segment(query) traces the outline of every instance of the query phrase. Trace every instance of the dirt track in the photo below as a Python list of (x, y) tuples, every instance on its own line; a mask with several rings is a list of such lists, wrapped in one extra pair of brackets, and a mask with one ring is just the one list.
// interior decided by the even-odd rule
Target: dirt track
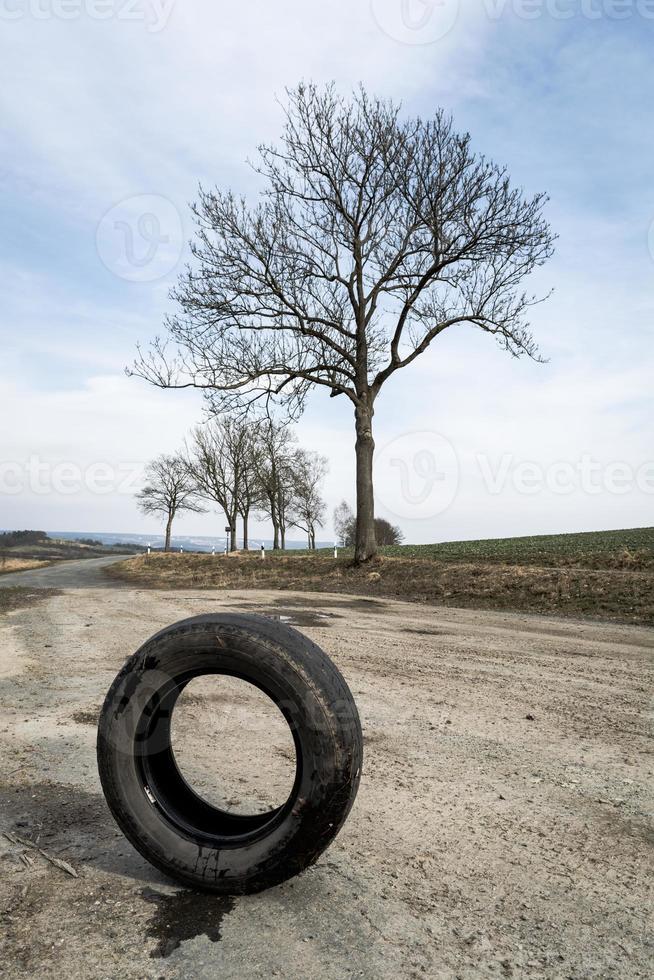
[[(19, 858), (25, 847), (0, 836), (0, 975), (4, 977), (234, 977), (342, 978), (522, 976), (545, 977), (645, 977), (652, 974), (651, 887), (654, 848), (651, 713), (653, 633), (642, 629), (420, 606), (342, 596), (233, 592), (159, 592), (97, 587), (65, 592), (0, 619), (0, 826), (70, 863), (80, 875), (75, 879), (30, 848), (31, 867)], [(181, 892), (135, 853), (115, 828), (101, 797), (94, 759), (94, 722), (105, 691), (123, 660), (154, 630), (183, 616), (224, 608), (287, 615), (330, 653), (344, 672), (360, 707), (366, 740), (364, 774), (357, 803), (342, 833), (316, 866), (294, 881), (258, 896), (223, 901)], [(212, 725), (222, 739), (216, 759), (234, 805), (274, 795), (284, 781), (284, 747), (272, 740), (256, 787), (241, 774), (255, 771), (263, 727), (253, 733), (247, 750), (231, 741), (218, 706), (199, 694), (184, 717), (187, 754), (201, 781), (204, 746), (197, 733)], [(246, 739), (247, 704), (234, 695), (230, 716)]]

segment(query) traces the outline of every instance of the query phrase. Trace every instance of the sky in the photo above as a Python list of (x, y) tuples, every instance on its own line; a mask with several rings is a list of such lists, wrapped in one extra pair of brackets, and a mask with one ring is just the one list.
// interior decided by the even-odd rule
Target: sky
[[(650, 97), (654, 59), (654, 0), (381, 0), (223, 4), (203, 0), (0, 0), (0, 177), (2, 306), (0, 312), (0, 527), (54, 530), (155, 532), (159, 523), (138, 513), (134, 499), (147, 459), (178, 448), (204, 411), (199, 392), (160, 391), (124, 373), (137, 351), (159, 332), (193, 232), (189, 209), (200, 185), (230, 188), (255, 200), (255, 182), (246, 160), (280, 133), (284, 90), (301, 80), (332, 81), (345, 94), (361, 81), (371, 92), (399, 101), (408, 116), (446, 108), (479, 152), (507, 166), (516, 186), (550, 195), (546, 215), (558, 237), (556, 255), (531, 278), (529, 289), (551, 298), (532, 310), (531, 324), (546, 363), (512, 359), (483, 334), (469, 327), (445, 332), (419, 360), (390, 380), (376, 404), (376, 512), (402, 527), (407, 543), (654, 525), (654, 343), (654, 100)], [(296, 430), (301, 444), (329, 456), (330, 470), (324, 486), (329, 513), (342, 498), (354, 503), (354, 429), (349, 405), (317, 390)], [(177, 518), (178, 534), (220, 534), (224, 518), (212, 512)], [(319, 537), (332, 538), (331, 517)]]

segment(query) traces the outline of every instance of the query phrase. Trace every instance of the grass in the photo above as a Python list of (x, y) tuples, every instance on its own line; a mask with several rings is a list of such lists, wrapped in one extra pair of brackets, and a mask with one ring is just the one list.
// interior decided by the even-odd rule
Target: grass
[(107, 569), (107, 575), (141, 585), (160, 588), (250, 588), (347, 593), (381, 598), (387, 597), (452, 606), (588, 617), (639, 624), (654, 623), (654, 528), (585, 534), (559, 535), (385, 548), (375, 561), (356, 568), (347, 549), (339, 550), (339, 558), (334, 560), (332, 551), (269, 553), (264, 561), (255, 553), (229, 557), (191, 554), (155, 554), (133, 558)]
[(47, 566), (52, 563), (47, 560), (11, 557), (6, 555), (0, 555), (0, 575), (15, 572), (27, 571), (28, 570)]

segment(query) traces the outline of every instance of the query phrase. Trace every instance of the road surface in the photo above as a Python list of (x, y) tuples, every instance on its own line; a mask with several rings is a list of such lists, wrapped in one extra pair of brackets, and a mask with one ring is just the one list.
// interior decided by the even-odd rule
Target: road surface
[[(651, 970), (653, 756), (651, 725), (653, 633), (644, 629), (314, 594), (261, 592), (164, 592), (102, 587), (100, 562), (88, 562), (20, 575), (31, 586), (52, 585), (64, 591), (0, 618), (0, 829), (15, 836), (0, 839), (0, 977), (31, 978), (299, 978), (551, 977), (646, 978)], [(341, 668), (359, 705), (365, 734), (365, 762), (359, 798), (342, 832), (313, 868), (288, 883), (257, 896), (224, 900), (183, 891), (147, 864), (117, 831), (101, 794), (94, 757), (95, 723), (105, 692), (124, 659), (156, 629), (185, 616), (220, 609), (257, 611), (287, 618), (323, 646)], [(288, 749), (240, 690), (229, 695), (199, 689), (184, 708), (177, 734), (182, 768), (202, 792), (220, 792), (235, 808), (274, 797), (285, 785)], [(68, 861), (78, 878), (47, 859)], [(20, 842), (37, 841), (44, 854)]]
[(113, 581), (103, 574), (103, 569), (125, 559), (127, 555), (113, 555), (108, 557), (57, 562), (42, 568), (0, 575), (0, 588), (20, 586), (30, 588), (45, 588), (68, 589), (101, 587), (105, 589), (111, 587)]

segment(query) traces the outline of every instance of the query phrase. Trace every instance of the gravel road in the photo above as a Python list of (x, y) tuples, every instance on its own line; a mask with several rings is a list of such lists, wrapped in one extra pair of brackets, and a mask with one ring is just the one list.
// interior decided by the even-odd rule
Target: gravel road
[[(643, 629), (316, 594), (261, 592), (159, 592), (102, 586), (102, 559), (13, 576), (19, 583), (65, 590), (0, 618), (0, 830), (15, 835), (11, 841), (0, 834), (0, 976), (10, 978), (322, 978), (505, 977), (651, 977), (654, 765), (651, 728), (654, 634)], [(360, 795), (340, 836), (314, 867), (292, 881), (258, 896), (223, 900), (182, 891), (147, 864), (118, 833), (101, 796), (94, 756), (95, 720), (106, 690), (125, 658), (155, 630), (184, 616), (223, 609), (280, 615), (306, 632), (335, 659), (352, 688), (362, 716), (366, 753)], [(179, 751), (192, 781), (222, 795), (234, 808), (265, 802), (283, 790), (288, 756), (282, 733), (268, 727), (264, 711), (254, 722), (247, 694), (206, 689), (189, 696), (179, 727)], [(64, 859), (78, 878), (47, 858)], [(37, 840), (42, 853), (20, 842)]]

